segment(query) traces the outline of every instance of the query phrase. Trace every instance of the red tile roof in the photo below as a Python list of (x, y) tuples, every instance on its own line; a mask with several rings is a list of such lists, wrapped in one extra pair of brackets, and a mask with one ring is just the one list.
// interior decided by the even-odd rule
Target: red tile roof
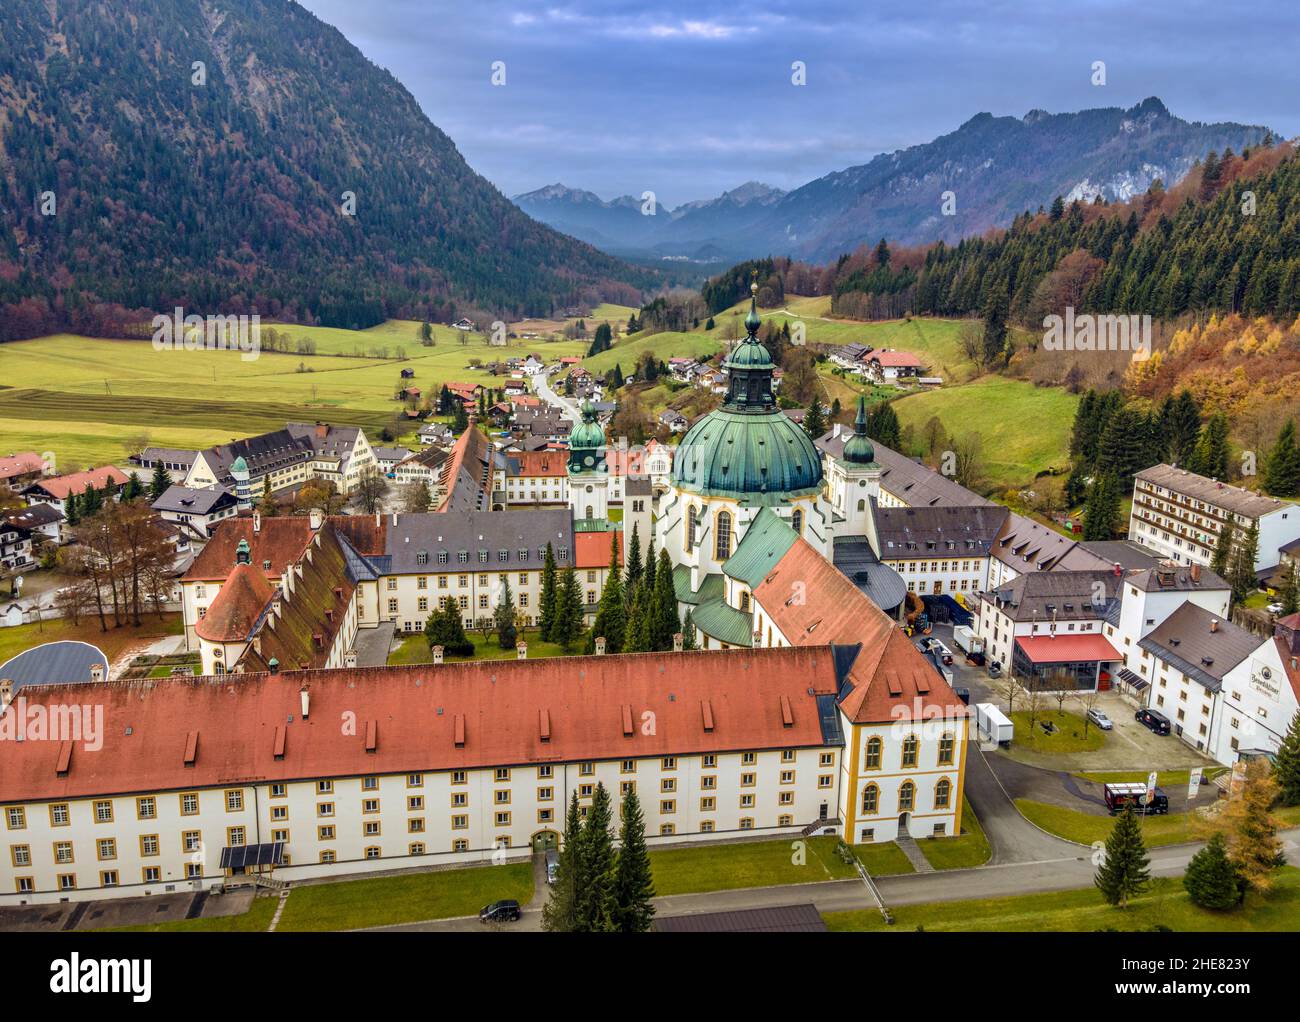
[(24, 475), (41, 472), (44, 468), (44, 460), (35, 452), (21, 452), (5, 457), (0, 457), (0, 480), (5, 480)]
[[(103, 706), (103, 748), (93, 753), (74, 743), (68, 769), (59, 776), (60, 742), (0, 742), (0, 800), (6, 803), (211, 787), (256, 779), (263, 782), (530, 764), (822, 746), (823, 739), (813, 691), (833, 692), (837, 677), (831, 649), (820, 647), (621, 655), (398, 667), (115, 681), (94, 686), (95, 703)], [(25, 687), (28, 704), (78, 705), (86, 700), (86, 685)], [(629, 706), (636, 722), (653, 713), (655, 727), (625, 729), (623, 720)], [(302, 718), (299, 691), (307, 685), (311, 712)], [(704, 731), (703, 701), (712, 709), (713, 731)], [(192, 766), (183, 765), (191, 735), (196, 753)], [(543, 710), (549, 721), (550, 740), (541, 738)], [(359, 722), (356, 730), (339, 727), (345, 715)], [(368, 730), (377, 738), (373, 753), (365, 750)], [(283, 758), (276, 758), (277, 733), (284, 737)], [(783, 704), (791, 709), (790, 725), (783, 721)]]
[(618, 564), (623, 565), (623, 547), (621, 530), (612, 532), (574, 532), (575, 554), (575, 568), (584, 569), (608, 568), (610, 563), (611, 547), (611, 536), (616, 537)]
[(1066, 635), (1017, 637), (1016, 642), (1034, 664), (1047, 664), (1074, 661), (1123, 661), (1123, 656), (1101, 634), (1080, 634)]
[(195, 626), (196, 635), (208, 641), (222, 643), (243, 641), (250, 637), (254, 626), (274, 596), (274, 590), (260, 566), (249, 564), (238, 564), (231, 572), (219, 592)]
[[(1285, 639), (1276, 636), (1274, 639), (1284, 670), (1287, 675), (1297, 702), (1300, 703), (1300, 659), (1291, 651)], [(1300, 615), (1291, 615), (1300, 622)]]
[(266, 573), (271, 579), (282, 576), (286, 566), (300, 559), (312, 535), (308, 516), (261, 517), (259, 530), (254, 532), (254, 520), (251, 516), (231, 519), (218, 523), (206, 545), (183, 577), (183, 581), (218, 581), (227, 578), (236, 565), (236, 548), (241, 540), (247, 541), (250, 547), (252, 565), (261, 568), (265, 561), (271, 561)]
[(520, 466), (518, 475), (522, 477), (565, 477), (567, 470), (567, 461), (565, 456), (557, 451), (542, 450), (531, 452), (523, 452), (509, 455), (512, 459), (516, 459)]
[(32, 484), (57, 499), (66, 499), (69, 493), (82, 494), (90, 484), (101, 490), (110, 482), (117, 486), (124, 485), (128, 480), (128, 476), (114, 466), (106, 466), (61, 476), (41, 479)]
[(755, 598), (785, 637), (795, 646), (829, 644), (861, 646), (848, 675), (853, 687), (841, 701), (840, 708), (853, 723), (886, 722), (907, 718), (914, 712), (967, 716), (967, 707), (897, 625), (830, 562), (823, 557), (805, 540), (799, 537), (754, 592)]
[(913, 353), (903, 351), (892, 350), (872, 352), (867, 358), (868, 362), (875, 362), (884, 367), (902, 367), (923, 368), (926, 363)]

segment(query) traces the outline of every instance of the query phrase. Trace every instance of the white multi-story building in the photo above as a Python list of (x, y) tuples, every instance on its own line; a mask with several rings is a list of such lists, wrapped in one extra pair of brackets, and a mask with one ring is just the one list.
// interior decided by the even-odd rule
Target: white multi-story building
[(1255, 567), (1258, 573), (1279, 565), (1279, 549), (1300, 538), (1300, 506), (1189, 472), (1164, 463), (1136, 473), (1128, 537), (1181, 564), (1210, 564), (1222, 527), (1231, 519), (1238, 540), (1253, 525), (1258, 525), (1259, 538)]

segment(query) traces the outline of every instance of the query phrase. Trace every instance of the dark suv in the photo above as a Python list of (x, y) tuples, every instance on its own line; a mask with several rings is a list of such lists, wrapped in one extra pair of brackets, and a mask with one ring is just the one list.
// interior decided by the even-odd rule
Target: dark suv
[(484, 907), (479, 914), (480, 922), (485, 923), (518, 921), (521, 917), (521, 911), (519, 903), (515, 900), (500, 900)]
[(1135, 714), (1135, 719), (1158, 735), (1169, 735), (1171, 731), (1171, 724), (1169, 719), (1159, 711), (1148, 708), (1141, 708)]

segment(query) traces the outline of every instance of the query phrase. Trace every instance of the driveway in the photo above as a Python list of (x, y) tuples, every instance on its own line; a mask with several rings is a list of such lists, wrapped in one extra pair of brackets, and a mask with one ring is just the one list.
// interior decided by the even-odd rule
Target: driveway
[(374, 628), (361, 628), (357, 630), (354, 648), (357, 654), (357, 667), (385, 666), (393, 643), (395, 624), (390, 621), (384, 621)]
[(545, 402), (556, 408), (563, 416), (576, 423), (581, 419), (581, 412), (578, 406), (572, 401), (560, 395), (552, 388), (549, 375), (545, 372), (536, 374), (532, 377), (537, 395)]

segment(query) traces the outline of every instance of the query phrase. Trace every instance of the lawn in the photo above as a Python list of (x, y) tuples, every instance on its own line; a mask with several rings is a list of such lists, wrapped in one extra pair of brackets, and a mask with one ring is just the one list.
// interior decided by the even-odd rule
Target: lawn
[(650, 852), (656, 895), (668, 895), (813, 882), (850, 878), (856, 875), (855, 869), (841, 860), (835, 852), (837, 838), (832, 836), (767, 841), (727, 843), (681, 848), (661, 848)]
[(483, 906), (499, 899), (516, 899), (523, 905), (533, 896), (533, 868), (531, 862), (415, 873), (293, 888), (276, 931), (336, 931), (477, 914)]
[(415, 335), (418, 324), (395, 320), (363, 332), (272, 324), (279, 333), (316, 342), (316, 356), (262, 352), (256, 360), (244, 361), (238, 351), (187, 350), (157, 351), (148, 341), (108, 340), (62, 334), (4, 345), (4, 380), (7, 388), (0, 391), (0, 428), (10, 448), (54, 452), (59, 470), (121, 460), (142, 442), (192, 449), (282, 427), (286, 421), (320, 420), (363, 426), (374, 440), (385, 425), (404, 432), (409, 424), (396, 418), (401, 409), (393, 397), (401, 369), (415, 370), (414, 384), (427, 394), (452, 380), (500, 386), (502, 379), (470, 365), (538, 350), (549, 359), (584, 353), (586, 342), (513, 342), (507, 347), (489, 345), (484, 337), (435, 326), (436, 346), (421, 347)]
[(121, 655), (129, 646), (167, 635), (180, 635), (183, 629), (180, 613), (167, 613), (160, 618), (153, 614), (143, 615), (141, 627), (110, 628), (108, 632), (101, 632), (97, 618), (82, 617), (80, 625), (73, 625), (69, 619), (61, 618), (0, 629), (0, 666), (21, 652), (44, 643), (69, 640), (86, 642), (99, 648), (110, 661)]
[[(421, 632), (403, 637), (397, 650), (390, 653), (387, 662), (388, 666), (423, 664), (432, 664), (432, 656), (425, 635)], [(480, 633), (470, 631), (467, 635), (476, 648), (475, 655), (471, 657), (446, 656), (446, 662), (462, 662), (472, 660), (507, 660), (516, 658), (518, 652), (513, 648), (501, 650), (494, 634), (485, 640)], [(527, 657), (531, 659), (568, 655), (559, 644), (538, 640), (536, 631), (526, 631), (520, 634), (520, 638), (528, 643)]]
[(914, 872), (914, 868), (906, 855), (895, 842), (884, 842), (860, 843), (853, 846), (854, 853), (873, 877), (910, 873)]
[(987, 862), (991, 854), (990, 845), (968, 800), (963, 805), (960, 836), (927, 838), (916, 842), (922, 853), (934, 868), (939, 870), (968, 868), (979, 866)]
[[(1080, 844), (1090, 845), (1098, 841), (1105, 841), (1114, 826), (1115, 818), (1105, 815), (1094, 815), (1025, 799), (1015, 799), (1017, 807), (1026, 818), (1044, 830)], [(1190, 812), (1139, 817), (1144, 840), (1149, 847), (1201, 840), (1203, 836), (1192, 829)], [(1300, 825), (1300, 807), (1274, 809), (1273, 814), (1285, 828)]]
[(609, 350), (584, 359), (582, 366), (594, 374), (602, 374), (619, 364), (625, 376), (633, 374), (638, 360), (644, 352), (651, 351), (659, 359), (665, 362), (671, 357), (689, 357), (700, 359), (711, 357), (720, 350), (724, 342), (719, 332), (715, 330), (711, 332), (664, 332), (652, 334), (638, 333), (616, 343)]
[(265, 932), (279, 904), (278, 896), (263, 896), (254, 899), (248, 912), (242, 914), (182, 920), (131, 926), (106, 928), (95, 932)]
[[(1150, 772), (1132, 771), (1113, 771), (1111, 772), (1075, 772), (1073, 776), (1100, 784), (1134, 782), (1146, 783)], [(1190, 778), (1190, 769), (1159, 771), (1157, 775), (1157, 784), (1164, 787), (1170, 787), (1189, 784)], [(1207, 783), (1209, 779), (1221, 772), (1226, 768), (1214, 767), (1205, 769), (1202, 784)]]
[(1079, 398), (1059, 388), (1037, 387), (1030, 383), (997, 376), (987, 376), (962, 386), (942, 388), (901, 398), (893, 405), (903, 427), (912, 427), (919, 436), (929, 418), (938, 417), (948, 434), (962, 438), (974, 433), (981, 435), (985, 482), (976, 489), (1006, 489), (1030, 483), (1042, 471), (1067, 466), (1070, 433)]
[(922, 927), (928, 931), (1058, 932), (1108, 930), (1148, 930), (1159, 925), (1181, 932), (1279, 932), (1300, 930), (1300, 869), (1285, 866), (1278, 874), (1273, 892), (1266, 896), (1251, 893), (1242, 909), (1222, 913), (1199, 908), (1191, 903), (1179, 878), (1157, 878), (1147, 893), (1133, 900), (1127, 909), (1120, 910), (1105, 903), (1099, 891), (1091, 888), (1006, 897), (890, 907), (896, 923), (890, 928), (875, 909), (824, 914), (825, 920), (832, 931), (889, 930), (910, 932)]
[[(1074, 713), (1052, 709), (1037, 714), (1037, 723), (1030, 729), (1028, 714), (1024, 711), (1016, 711), (1010, 715), (1015, 727), (1012, 748), (1044, 754), (1059, 754), (1092, 751), (1102, 748), (1106, 741), (1106, 734), (1094, 726), (1089, 726), (1085, 737), (1084, 717)], [(1051, 734), (1044, 733), (1041, 726), (1043, 722), (1051, 722), (1058, 730)]]

